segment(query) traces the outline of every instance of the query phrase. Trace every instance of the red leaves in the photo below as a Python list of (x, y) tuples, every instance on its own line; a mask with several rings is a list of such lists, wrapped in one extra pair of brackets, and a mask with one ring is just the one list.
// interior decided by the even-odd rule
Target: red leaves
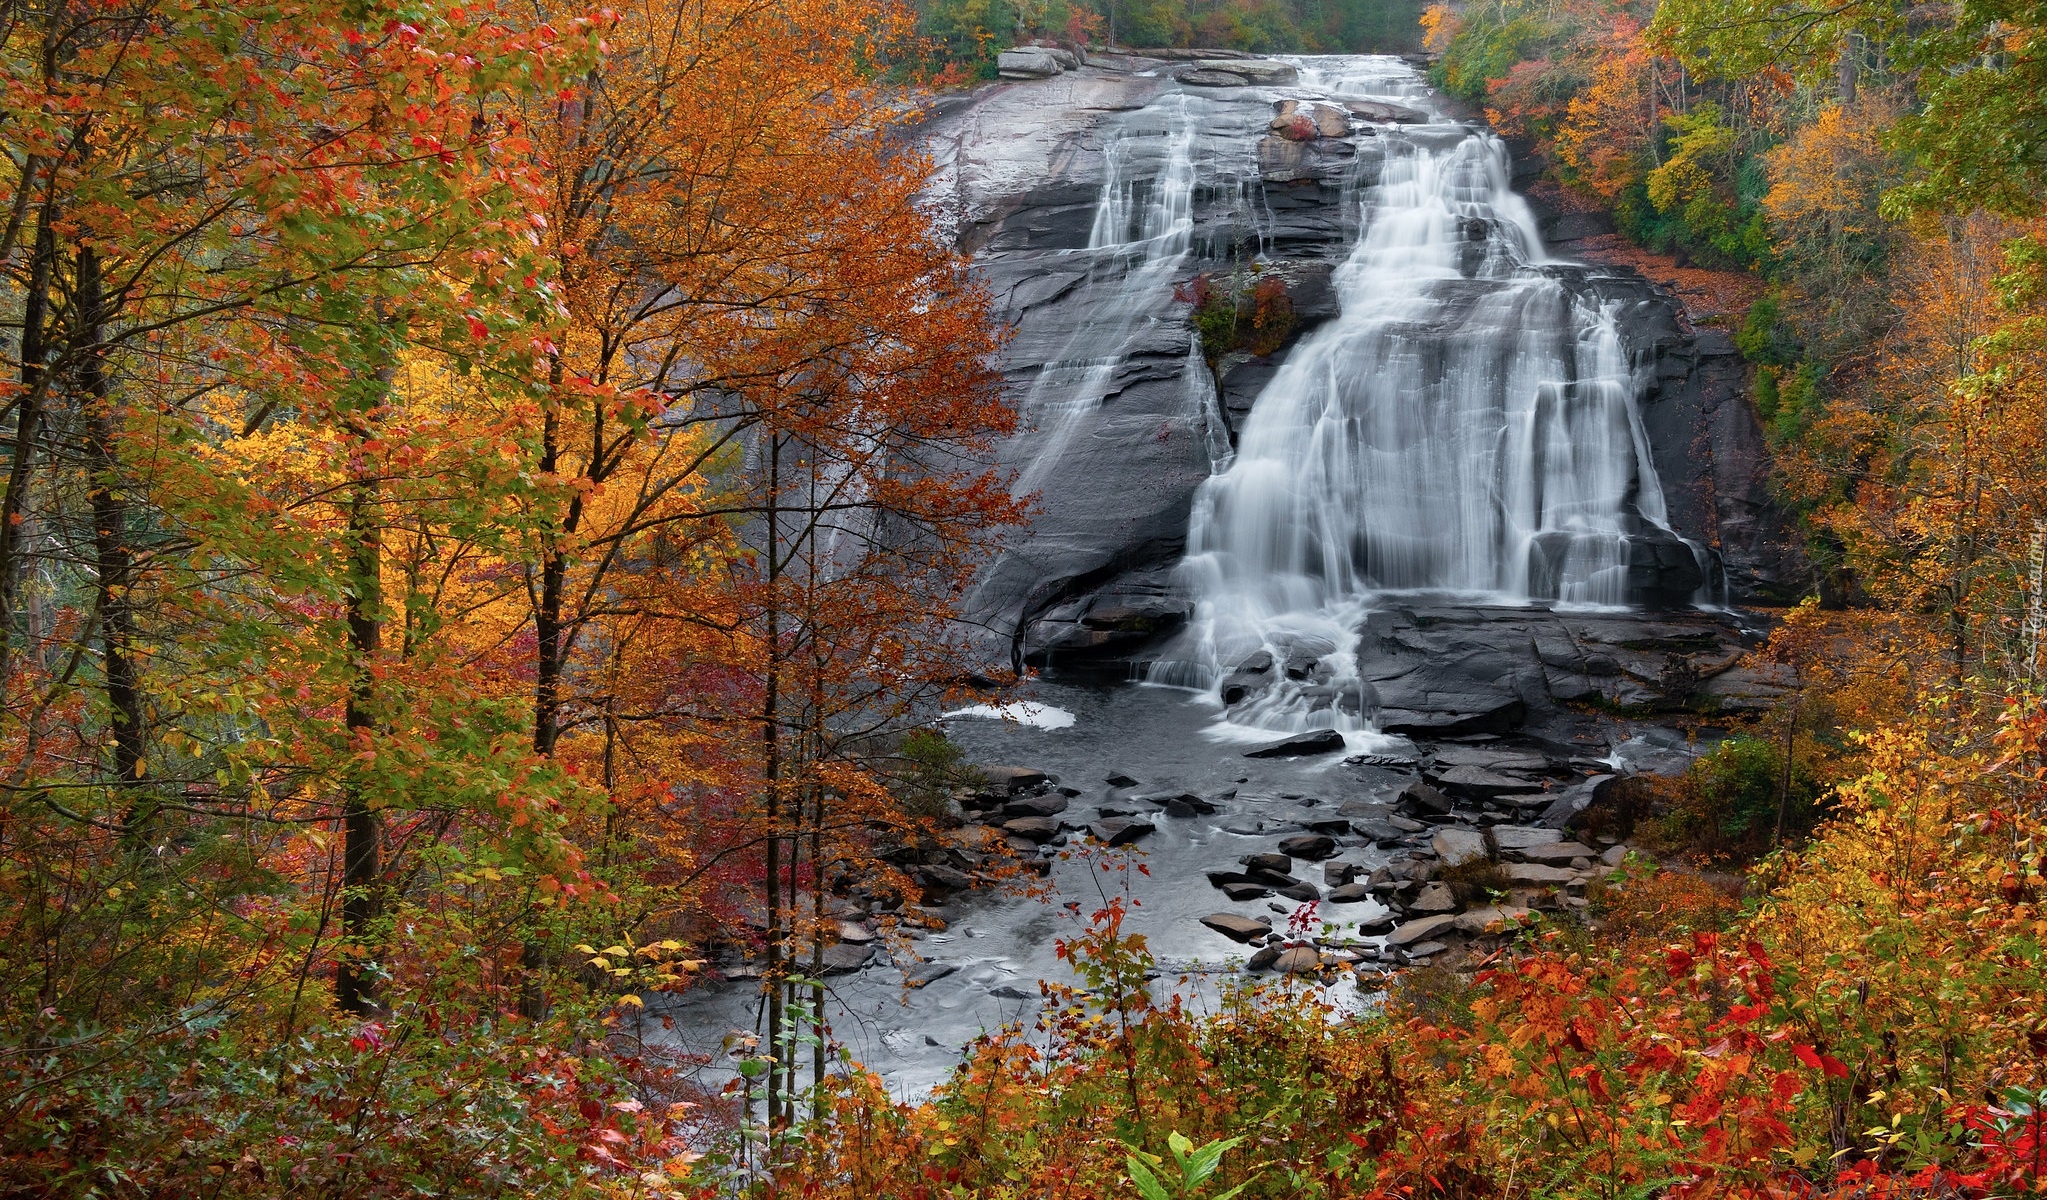
[(1807, 1045), (1794, 1045), (1791, 1052), (1798, 1060), (1809, 1068), (1822, 1071), (1826, 1075), (1841, 1078), (1847, 1078), (1849, 1073), (1845, 1065), (1836, 1058), (1818, 1051), (1815, 1047)]

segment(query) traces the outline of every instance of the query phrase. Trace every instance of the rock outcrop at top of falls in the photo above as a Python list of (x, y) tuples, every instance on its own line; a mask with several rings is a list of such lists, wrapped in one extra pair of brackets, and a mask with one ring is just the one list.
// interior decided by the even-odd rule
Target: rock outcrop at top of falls
[[(1004, 451), (1020, 492), (1040, 497), (1033, 525), (980, 580), (970, 603), (991, 632), (990, 654), (1036, 663), (1134, 655), (1192, 621), (1329, 610), (1334, 597), (1395, 589), (1674, 608), (1714, 594), (1739, 602), (1795, 586), (1796, 562), (1766, 491), (1767, 452), (1746, 393), (1747, 373), (1724, 332), (1689, 332), (1674, 301), (1630, 270), (1570, 263), (1567, 221), (1545, 221), (1509, 188), (1512, 166), (1497, 138), (1449, 116), (1407, 63), (1384, 57), (1307, 58), (1239, 73), (1242, 84), (1194, 87), (1176, 77), (1220, 62), (1091, 56), (1086, 65), (945, 100), (922, 129), (943, 170), (934, 197), (977, 260), (1014, 331), (1004, 369), (1027, 428)], [(1270, 354), (1228, 353), (1211, 374), (1183, 297), (1194, 276), (1250, 272), (1281, 282), (1296, 318), (1292, 336)]]

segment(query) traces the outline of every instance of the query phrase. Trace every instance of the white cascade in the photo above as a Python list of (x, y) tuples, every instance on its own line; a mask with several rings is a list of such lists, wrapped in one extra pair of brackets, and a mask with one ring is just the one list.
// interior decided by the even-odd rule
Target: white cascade
[[(1361, 235), (1334, 278), (1342, 313), (1296, 346), (1252, 408), (1227, 469), (1207, 480), (1195, 501), (1182, 573), (1197, 599), (1193, 621), (1150, 672), (1152, 681), (1201, 688), (1223, 703), (1226, 677), (1247, 665), (1278, 681), (1233, 704), (1220, 734), (1268, 739), (1274, 732), (1335, 728), (1371, 745), (1367, 692), (1356, 676), (1355, 632), (1375, 596), (1404, 591), (1452, 592), (1495, 603), (1625, 604), (1629, 533), (1665, 523), (1662, 496), (1633, 400), (1634, 384), (1613, 311), (1572, 292), (1547, 262), (1530, 208), (1511, 190), (1505, 149), (1496, 137), (1437, 116), (1431, 124), (1379, 127), (1384, 156), (1377, 185), (1359, 191)], [(1338, 97), (1388, 100), (1423, 109), (1433, 103), (1415, 72), (1395, 59), (1306, 60), (1302, 84)]]
[(1128, 128), (1105, 148), (1105, 174), (1087, 249), (1091, 285), (1111, 298), (1101, 309), (1109, 316), (1076, 331), (1058, 360), (1045, 364), (1021, 401), (1020, 418), (1037, 432), (1031, 457), (1015, 477), (1011, 492), (1021, 497), (1039, 491), (1112, 387), (1126, 350), (1145, 324), (1171, 318), (1174, 289), (1193, 246), (1193, 204), (1197, 173), (1195, 116), (1185, 94), (1172, 94), (1144, 112), (1144, 118), (1164, 117), (1164, 132)]

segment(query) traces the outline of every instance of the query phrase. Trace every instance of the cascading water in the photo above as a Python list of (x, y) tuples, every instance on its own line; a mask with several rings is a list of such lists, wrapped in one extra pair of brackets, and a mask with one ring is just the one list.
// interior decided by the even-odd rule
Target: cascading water
[(1142, 324), (1163, 318), (1172, 300), (1173, 284), (1192, 248), (1195, 179), (1195, 122), (1188, 96), (1174, 93), (1143, 115), (1165, 118), (1165, 130), (1127, 129), (1104, 149), (1106, 171), (1087, 248), (1092, 283), (1112, 287), (1111, 319), (1079, 329), (1059, 360), (1045, 364), (1022, 401), (1019, 415), (1038, 430), (1037, 449), (1013, 482), (1013, 495), (1036, 493), (1112, 387), (1126, 347)]
[[(1377, 185), (1359, 192), (1361, 235), (1334, 277), (1342, 314), (1304, 339), (1263, 391), (1241, 432), (1233, 460), (1197, 494), (1182, 573), (1197, 599), (1194, 621), (1151, 672), (1152, 681), (1202, 688), (1230, 707), (1224, 731), (1259, 737), (1317, 727), (1369, 734), (1369, 702), (1352, 653), (1360, 620), (1377, 593), (1424, 590), (1471, 594), (1495, 603), (1540, 600), (1599, 607), (1626, 604), (1630, 533), (1665, 522), (1662, 497), (1633, 401), (1634, 385), (1613, 312), (1571, 291), (1546, 262), (1531, 210), (1510, 188), (1504, 147), (1491, 134), (1443, 121), (1382, 129), (1383, 163)], [(1304, 63), (1303, 84), (1337, 97), (1428, 104), (1420, 79), (1396, 59), (1363, 59), (1324, 69)]]

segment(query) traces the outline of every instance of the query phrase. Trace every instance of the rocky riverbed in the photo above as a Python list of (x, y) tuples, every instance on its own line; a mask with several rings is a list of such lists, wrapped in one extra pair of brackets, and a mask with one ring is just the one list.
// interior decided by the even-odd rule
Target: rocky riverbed
[[(1375, 615), (1380, 649), (1361, 664), (1403, 707), (1386, 721), (1401, 732), (1252, 742), (1230, 733), (1213, 698), (1171, 688), (1076, 678), (1039, 680), (1007, 708), (946, 719), (947, 734), (984, 768), (988, 784), (960, 796), (959, 826), (936, 841), (896, 851), (897, 862), (928, 891), (921, 907), (853, 893), (832, 900), (843, 939), (827, 958), (834, 1035), (905, 1094), (918, 1094), (942, 1079), (974, 1036), (1036, 1015), (1039, 979), (1072, 980), (1054, 946), (1079, 932), (1107, 888), (1126, 888), (1137, 903), (1129, 922), (1160, 958), (1160, 984), (1200, 999), (1231, 978), (1290, 971), (1307, 975), (1354, 1003), (1380, 988), (1386, 972), (1492, 945), (1529, 913), (1565, 920), (1583, 908), (1588, 884), (1611, 870), (1626, 849), (1586, 816), (1604, 789), (1636, 772), (1679, 772), (1718, 735), (1709, 715), (1768, 703), (1782, 682), (1740, 656), (1756, 634), (1728, 614), (1666, 614), (1656, 619), (1410, 601)], [(715, 964), (710, 983), (650, 1011), (678, 1019), (670, 1037), (718, 1067), (724, 1035), (753, 1026), (756, 994), (745, 957), (731, 953)], [(1044, 896), (1024, 899), (993, 879), (1012, 857), (1037, 866), (1014, 881), (1048, 885)], [(1149, 873), (1098, 871), (1097, 858), (1128, 853)], [(1312, 920), (1290, 937), (1289, 920), (1312, 903)]]

